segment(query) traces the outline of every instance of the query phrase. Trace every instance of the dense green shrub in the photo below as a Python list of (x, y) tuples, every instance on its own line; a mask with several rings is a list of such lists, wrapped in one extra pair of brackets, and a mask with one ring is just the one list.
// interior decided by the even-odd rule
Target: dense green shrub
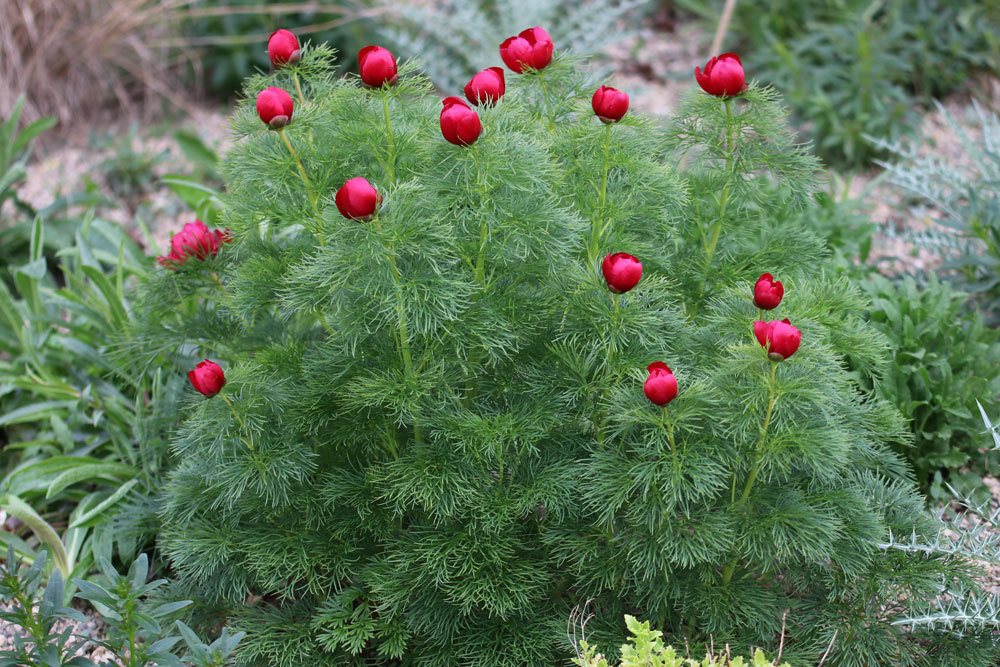
[[(964, 85), (976, 70), (1000, 70), (1000, 4), (995, 0), (960, 2), (946, 0), (740, 0), (731, 25), (728, 50), (740, 50), (752, 74), (762, 80), (779, 82), (801, 125), (815, 141), (819, 153), (830, 162), (858, 166), (879, 156), (878, 148), (865, 140), (866, 135), (895, 140), (912, 125), (919, 107)], [(724, 0), (677, 0), (676, 4), (715, 20)]]
[[(191, 595), (226, 609), (234, 625), (249, 632), (238, 657), (243, 665), (454, 664), (498, 666), (556, 664), (567, 656), (566, 621), (573, 606), (594, 599), (594, 644), (620, 645), (622, 615), (639, 610), (676, 645), (776, 648), (784, 609), (791, 609), (784, 655), (793, 664), (814, 664), (836, 636), (827, 664), (846, 667), (892, 664), (940, 665), (939, 656), (985, 666), (992, 659), (952, 641), (947, 632), (892, 625), (956, 572), (947, 556), (877, 550), (890, 534), (922, 534), (933, 528), (905, 465), (892, 448), (908, 439), (905, 422), (890, 404), (866, 392), (846, 366), (873, 377), (889, 362), (883, 339), (864, 320), (866, 302), (857, 288), (835, 274), (822, 241), (798, 219), (812, 207), (818, 162), (790, 136), (775, 91), (757, 86), (727, 103), (693, 90), (667, 132), (639, 116), (605, 127), (589, 112), (589, 85), (564, 55), (543, 71), (512, 77), (498, 107), (479, 109), (486, 130), (472, 147), (443, 142), (436, 122), (441, 106), (428, 80), (404, 65), (396, 87), (369, 89), (332, 77), (331, 51), (313, 47), (294, 68), (250, 79), (232, 124), (239, 137), (223, 166), (228, 188), (220, 218), (234, 238), (214, 259), (158, 272), (145, 287), (134, 346), (208, 357), (223, 364), (228, 383), (214, 399), (191, 394), (174, 448), (178, 459), (163, 507), (163, 547)], [(784, 363), (771, 362), (753, 336), (752, 285), (764, 270), (781, 277), (788, 291), (774, 318), (790, 317), (803, 331), (802, 348)], [(302, 81), (304, 99), (280, 137), (258, 121), (252, 97), (271, 84), (293, 89), (290, 71)], [(373, 181), (384, 199), (373, 221), (346, 220), (331, 201), (339, 185), (358, 175)], [(646, 275), (627, 295), (610, 294), (597, 269), (602, 255), (625, 250), (642, 258)], [(681, 394), (665, 411), (650, 404), (641, 392), (646, 365), (660, 359), (674, 367)]]
[(953, 290), (933, 277), (926, 285), (920, 285), (910, 276), (894, 282), (875, 274), (862, 284), (872, 301), (868, 319), (890, 342), (894, 361), (875, 387), (878, 394), (893, 403), (912, 422), (913, 444), (899, 450), (911, 463), (922, 487), (939, 501), (951, 497), (942, 484), (947, 481), (955, 485), (959, 470), (970, 469), (972, 482), (991, 469), (988, 457), (981, 452), (981, 419), (975, 403), (980, 400), (992, 413), (1000, 393), (1000, 333), (985, 326), (980, 315), (966, 309), (966, 295)]

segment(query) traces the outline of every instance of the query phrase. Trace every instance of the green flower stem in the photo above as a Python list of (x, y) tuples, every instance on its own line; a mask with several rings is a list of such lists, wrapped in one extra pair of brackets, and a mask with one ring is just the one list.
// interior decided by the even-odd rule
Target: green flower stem
[(389, 93), (387, 88), (383, 87), (381, 90), (384, 122), (386, 130), (386, 149), (387, 153), (386, 164), (386, 170), (390, 185), (394, 184), (396, 179), (395, 174), (395, 147), (394, 136), (391, 121), (389, 100), (388, 97)]
[(537, 70), (536, 72), (542, 94), (543, 108), (547, 120), (549, 131), (555, 131), (555, 121), (547, 86), (545, 80), (544, 70)]
[(314, 232), (320, 242), (321, 246), (325, 244), (320, 225), (320, 213), (316, 196), (313, 190), (312, 184), (301, 160), (296, 150), (290, 141), (284, 128), (279, 128), (277, 131), (295, 162), (312, 208), (317, 221), (317, 227)]
[[(386, 251), (386, 257), (390, 267), (394, 283), (396, 298), (397, 331), (398, 347), (407, 380), (413, 381), (415, 374), (410, 343), (410, 337), (404, 297), (402, 289), (402, 276), (396, 259), (395, 250), (382, 238), (382, 244)], [(423, 443), (422, 429), (415, 414), (413, 423), (414, 440), (419, 444)], [(377, 216), (371, 221), (379, 236), (383, 238), (383, 231)]]
[(300, 106), (304, 106), (305, 102), (304, 97), (300, 83), (298, 75), (293, 70), (292, 74), (292, 78), (293, 82), (297, 95)]
[(718, 218), (706, 243), (704, 269), (706, 273), (709, 269), (720, 238), (730, 194), (730, 182), (732, 175), (735, 147), (735, 143), (733, 133), (735, 128), (732, 110), (732, 98), (726, 97), (723, 101), (725, 106), (727, 123), (726, 152), (726, 182), (721, 192)]
[[(769, 384), (769, 396), (764, 419), (761, 428), (761, 433), (754, 450), (751, 467), (740, 496), (734, 503), (734, 509), (739, 508), (745, 504), (751, 493), (760, 470), (764, 452), (764, 448), (773, 413), (773, 409), (777, 399), (776, 384), (776, 370), (779, 362), (771, 361)], [(725, 586), (729, 584), (735, 571), (737, 560), (735, 556), (725, 567), (723, 573), (723, 585)]]
[(239, 414), (230, 398), (223, 393), (219, 395), (229, 408), (231, 413), (237, 422), (241, 431), (240, 435), (240, 439), (251, 453), (255, 453), (255, 448), (253, 444), (249, 429), (248, 429), (244, 420)]
[[(619, 327), (620, 315), (620, 301), (621, 295), (617, 293), (612, 293), (613, 305), (611, 324), (611, 335), (608, 346), (607, 353), (608, 366), (611, 371), (616, 354), (616, 340)], [(608, 390), (607, 382), (610, 378), (610, 372), (609, 377), (605, 379), (605, 383), (595, 409), (595, 435), (599, 445), (603, 445), (605, 441), (605, 424), (606, 418), (602, 406), (607, 397)]]
[(603, 222), (610, 165), (609, 156), (612, 124), (608, 123), (604, 127), (603, 157), (601, 181), (598, 191), (598, 203), (592, 221), (590, 244), (588, 251), (589, 266), (595, 265), (598, 258), (601, 238), (604, 230)]

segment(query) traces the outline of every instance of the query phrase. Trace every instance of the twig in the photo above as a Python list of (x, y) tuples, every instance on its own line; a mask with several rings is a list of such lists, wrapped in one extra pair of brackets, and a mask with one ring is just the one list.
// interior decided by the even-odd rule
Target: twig
[(710, 57), (717, 56), (721, 50), (723, 41), (727, 32), (736, 4), (736, 0), (727, 0), (723, 9), (711, 47)]
[(830, 642), (817, 667), (823, 667), (833, 647), (835, 641), (837, 637), (839, 629), (835, 631)]
[(782, 621), (782, 625), (779, 643), (779, 649), (773, 665), (780, 665), (786, 634), (786, 623), (789, 610), (787, 609), (783, 611)]

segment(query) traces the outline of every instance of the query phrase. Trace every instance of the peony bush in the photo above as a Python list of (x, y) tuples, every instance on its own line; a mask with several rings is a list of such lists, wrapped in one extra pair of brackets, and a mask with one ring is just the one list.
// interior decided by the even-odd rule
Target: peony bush
[(731, 646), (735, 655), (759, 646), (796, 664), (854, 665), (895, 664), (991, 664), (989, 639), (893, 626), (894, 620), (964, 571), (943, 556), (879, 550), (887, 535), (929, 531), (911, 475), (892, 448), (907, 441), (906, 426), (894, 408), (862, 388), (861, 380), (877, 382), (889, 357), (884, 340), (864, 321), (865, 298), (833, 270), (827, 249), (807, 226), (819, 164), (788, 130), (776, 91), (748, 81), (738, 57), (727, 53), (708, 62), (667, 128), (628, 111), (628, 95), (589, 79), (573, 56), (538, 26), (502, 42), (498, 53), (508, 72), (487, 62), (459, 96), (440, 99), (415, 63), (398, 63), (385, 47), (362, 48), (358, 75), (336, 79), (330, 49), (272, 36), (274, 72), (250, 78), (231, 124), (238, 140), (225, 161), (227, 191), (217, 252), (189, 251), (178, 270), (162, 270), (143, 289), (138, 344), (196, 361), (185, 424), (173, 445), (178, 461), (162, 504), (163, 549), (208, 621), (220, 613), (247, 635), (238, 654), (243, 665), (563, 665), (571, 650), (565, 628), (572, 609), (590, 599), (595, 616), (588, 629), (595, 646), (621, 646), (624, 614), (646, 618), (674, 646)]

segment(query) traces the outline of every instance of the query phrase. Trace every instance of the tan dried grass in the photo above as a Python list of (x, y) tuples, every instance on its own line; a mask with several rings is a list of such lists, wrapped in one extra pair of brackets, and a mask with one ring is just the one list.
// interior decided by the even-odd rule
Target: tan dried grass
[(56, 116), (64, 126), (105, 113), (114, 105), (131, 113), (147, 111), (162, 105), (163, 99), (182, 107), (187, 103), (176, 87), (177, 57), (158, 42), (172, 35), (171, 13), (191, 0), (3, 0), (0, 5), (0, 114), (7, 114), (19, 94), (26, 95), (25, 116), (27, 120), (48, 115)]

